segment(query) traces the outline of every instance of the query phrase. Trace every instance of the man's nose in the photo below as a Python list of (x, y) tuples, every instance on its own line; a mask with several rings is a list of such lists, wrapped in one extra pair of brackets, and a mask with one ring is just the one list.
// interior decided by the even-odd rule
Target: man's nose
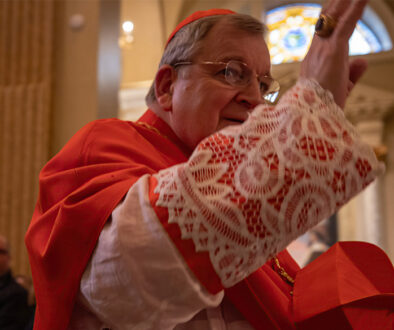
[(256, 79), (252, 79), (249, 84), (241, 88), (236, 98), (237, 102), (244, 105), (249, 109), (253, 108), (260, 104), (264, 103), (264, 99), (262, 98), (259, 81)]

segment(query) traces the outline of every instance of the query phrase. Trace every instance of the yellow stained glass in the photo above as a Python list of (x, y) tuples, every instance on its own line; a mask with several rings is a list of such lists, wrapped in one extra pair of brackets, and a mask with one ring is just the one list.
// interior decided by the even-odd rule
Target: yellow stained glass
[(267, 43), (270, 50), (272, 63), (276, 64), (296, 61), (300, 61), (304, 56), (310, 45), (314, 32), (314, 27), (320, 11), (320, 6), (316, 5), (291, 5), (277, 8), (267, 13), (267, 17), (266, 24), (269, 30)]
[[(266, 19), (266, 23), (268, 30), (267, 44), (270, 51), (272, 64), (277, 64), (297, 61), (301, 61), (304, 57), (309, 47), (314, 34), (314, 30), (317, 19), (321, 10), (321, 6), (317, 4), (290, 4), (292, 5), (281, 6), (267, 12)], [(350, 55), (356, 55), (379, 52), (383, 50), (381, 43), (371, 29), (360, 20), (357, 25), (356, 29), (349, 42)]]

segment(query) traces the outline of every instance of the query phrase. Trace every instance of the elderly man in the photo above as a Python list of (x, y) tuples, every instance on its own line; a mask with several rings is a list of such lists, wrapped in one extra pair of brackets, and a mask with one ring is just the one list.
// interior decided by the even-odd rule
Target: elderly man
[(342, 111), (347, 95), (366, 68), (365, 61), (348, 62), (348, 41), (367, 1), (332, 0), (324, 10), (310, 50), (302, 66), (300, 79), (275, 107), (264, 105), (264, 98), (278, 89), (270, 73), (270, 56), (263, 37), (263, 27), (256, 19), (226, 10), (213, 10), (195, 13), (180, 24), (169, 38), (152, 88), (147, 97), (149, 109), (135, 124), (112, 119), (96, 121), (84, 127), (46, 166), (40, 174), (40, 196), (26, 239), (29, 251), (37, 298), (36, 329), (102, 329), (209, 329), (294, 328), (291, 312), (292, 282), (298, 267), (284, 249), (289, 242), (332, 213), (373, 180), (382, 170), (371, 150), (361, 142), (354, 129), (345, 119)]

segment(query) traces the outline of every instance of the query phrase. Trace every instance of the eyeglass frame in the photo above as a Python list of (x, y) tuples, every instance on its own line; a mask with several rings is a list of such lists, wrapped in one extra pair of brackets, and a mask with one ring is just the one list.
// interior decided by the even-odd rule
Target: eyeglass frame
[[(250, 84), (253, 73), (259, 83), (263, 83), (268, 86), (266, 91), (264, 93), (260, 87), (261, 98), (265, 100), (272, 103), (276, 100), (276, 98), (279, 93), (280, 89), (280, 85), (278, 81), (274, 79), (271, 75), (268, 74), (264, 75), (260, 75), (256, 74), (251, 70), (247, 64), (241, 61), (237, 60), (230, 60), (226, 62), (220, 61), (215, 62), (213, 61), (195, 61), (197, 62), (189, 61), (185, 61), (177, 62), (171, 65), (175, 68), (179, 66), (188, 65), (200, 64), (215, 65), (225, 65), (225, 79), (226, 83), (232, 86), (237, 87), (244, 87)], [(227, 72), (228, 72), (228, 67), (230, 62), (235, 62), (240, 64), (245, 68), (250, 72), (248, 80), (244, 84), (239, 84), (233, 83), (229, 80)], [(266, 82), (261, 81), (261, 77), (265, 78), (269, 78), (271, 80), (269, 85), (264, 83)], [(276, 85), (276, 89), (271, 87)]]

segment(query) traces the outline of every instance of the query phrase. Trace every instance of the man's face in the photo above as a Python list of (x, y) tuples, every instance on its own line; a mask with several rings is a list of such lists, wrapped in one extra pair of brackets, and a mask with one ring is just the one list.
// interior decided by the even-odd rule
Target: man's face
[(8, 250), (8, 248), (6, 240), (1, 237), (0, 238), (0, 276), (4, 274), (9, 270), (10, 266), (10, 258)]
[[(210, 65), (198, 64), (194, 65), (179, 66), (177, 78), (173, 86), (172, 103), (172, 109), (170, 113), (170, 125), (179, 138), (190, 148), (194, 149), (202, 139), (227, 126), (240, 124), (247, 119), (249, 113), (257, 105), (263, 102), (259, 87), (259, 81), (254, 78), (246, 87), (237, 87), (227, 84), (222, 78), (217, 76), (217, 67)], [(254, 74), (263, 75), (270, 74), (270, 59), (267, 47), (262, 36), (249, 34), (243, 31), (238, 30), (222, 20), (212, 28), (204, 40), (202, 49), (192, 63), (198, 63), (202, 61), (221, 62), (227, 62), (231, 60), (238, 60), (247, 64)]]

